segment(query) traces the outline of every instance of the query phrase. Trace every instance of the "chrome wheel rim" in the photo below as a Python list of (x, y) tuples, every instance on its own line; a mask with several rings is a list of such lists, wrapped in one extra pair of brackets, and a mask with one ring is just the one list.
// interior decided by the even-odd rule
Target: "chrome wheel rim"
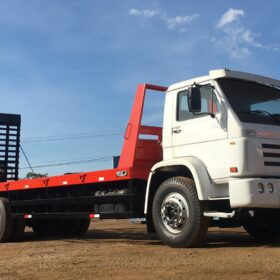
[(184, 197), (179, 193), (169, 193), (165, 198), (162, 203), (161, 208), (161, 215), (162, 221), (166, 229), (172, 233), (180, 233), (183, 229), (189, 218), (189, 210), (188, 205)]

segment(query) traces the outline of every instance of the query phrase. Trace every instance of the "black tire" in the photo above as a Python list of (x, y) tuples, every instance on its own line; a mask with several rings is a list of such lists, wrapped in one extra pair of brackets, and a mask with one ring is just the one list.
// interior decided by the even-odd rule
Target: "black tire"
[(209, 223), (209, 218), (203, 216), (203, 209), (202, 202), (199, 201), (195, 186), (194, 181), (188, 178), (182, 177), (172, 177), (163, 182), (158, 189), (153, 200), (153, 207), (152, 209), (154, 225), (158, 236), (165, 244), (171, 247), (195, 247), (201, 245), (205, 237)]
[(8, 199), (0, 197), (0, 242), (7, 242), (11, 240), (12, 231), (13, 225), (13, 221), (11, 215), (10, 209), (10, 205)]
[(280, 237), (280, 227), (279, 216), (272, 212), (268, 210), (264, 210), (258, 209), (260, 210), (255, 210), (251, 212), (254, 215), (252, 216), (248, 214), (244, 220), (243, 218), (242, 225), (247, 232), (249, 234), (257, 240), (260, 241), (271, 241), (278, 240)]
[(34, 233), (39, 237), (49, 237), (58, 236), (60, 232), (61, 225), (61, 221), (60, 220), (50, 219), (38, 219), (32, 221), (32, 228)]
[(62, 219), (60, 232), (61, 236), (68, 237), (77, 237), (82, 235), (86, 233), (89, 227), (90, 223), (90, 219), (66, 219), (64, 220), (63, 221)]
[(43, 237), (53, 236), (57, 234), (57, 230), (55, 226), (55, 220), (47, 219), (41, 219), (43, 220), (38, 219), (32, 221), (32, 228), (35, 235), (41, 238)]
[(40, 220), (34, 220), (32, 225), (33, 231), (38, 237), (76, 237), (85, 234), (89, 227), (90, 223), (90, 219), (49, 219), (45, 220), (44, 219)]
[(91, 220), (89, 219), (81, 219), (80, 221), (79, 230), (77, 232), (78, 236), (80, 236), (86, 234), (86, 232), (87, 232), (90, 225)]
[(76, 236), (75, 233), (76, 229), (77, 231), (78, 224), (78, 220), (76, 219), (63, 219), (62, 221), (61, 219), (59, 234), (62, 237), (72, 237)]
[(11, 236), (11, 240), (14, 241), (19, 241), (23, 240), (24, 236), (24, 233), (26, 224), (24, 219), (14, 219), (13, 223), (13, 227)]

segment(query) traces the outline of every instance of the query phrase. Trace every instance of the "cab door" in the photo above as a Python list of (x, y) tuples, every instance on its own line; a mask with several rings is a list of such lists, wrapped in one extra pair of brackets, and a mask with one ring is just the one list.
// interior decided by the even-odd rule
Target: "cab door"
[(173, 157), (176, 158), (187, 156), (195, 157), (203, 162), (212, 178), (216, 179), (223, 178), (228, 176), (228, 169), (226, 163), (225, 149), (227, 148), (227, 121), (226, 112), (223, 108), (217, 94), (210, 84), (200, 87), (201, 97), (201, 112), (197, 113), (190, 112), (188, 108), (188, 88), (178, 91), (177, 94), (174, 109), (172, 133)]

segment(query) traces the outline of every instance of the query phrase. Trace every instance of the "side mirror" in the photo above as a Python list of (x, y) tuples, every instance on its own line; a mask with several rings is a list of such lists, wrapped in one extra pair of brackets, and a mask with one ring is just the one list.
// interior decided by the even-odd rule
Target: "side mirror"
[(193, 85), (195, 86), (189, 88), (188, 91), (188, 105), (189, 111), (194, 113), (195, 112), (200, 112), (201, 110), (201, 96), (200, 87), (196, 86), (198, 85)]

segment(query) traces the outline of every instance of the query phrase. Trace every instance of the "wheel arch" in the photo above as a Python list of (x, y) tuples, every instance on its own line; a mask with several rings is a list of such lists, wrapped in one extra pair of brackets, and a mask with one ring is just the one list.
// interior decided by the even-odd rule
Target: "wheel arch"
[(156, 191), (162, 182), (171, 177), (180, 176), (187, 177), (194, 180), (199, 200), (208, 200), (211, 195), (213, 188), (214, 184), (213, 184), (205, 166), (199, 159), (192, 157), (187, 157), (179, 159), (164, 161), (160, 162), (153, 166), (148, 179), (145, 200), (145, 206), (144, 211), (146, 215), (151, 208), (153, 199)]

